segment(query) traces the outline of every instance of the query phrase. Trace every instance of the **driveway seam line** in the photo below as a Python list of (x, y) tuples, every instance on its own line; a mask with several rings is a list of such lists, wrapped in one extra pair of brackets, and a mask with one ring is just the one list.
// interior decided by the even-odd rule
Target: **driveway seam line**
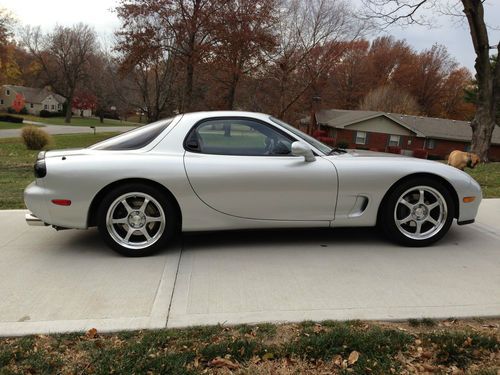
[(168, 322), (170, 317), (170, 313), (173, 301), (173, 300), (175, 289), (177, 285), (178, 274), (179, 272), (180, 264), (184, 249), (184, 237), (181, 233), (181, 243), (180, 252), (177, 265), (175, 277), (174, 281), (170, 298), (170, 300), (167, 312), (165, 324), (165, 327), (168, 327)]

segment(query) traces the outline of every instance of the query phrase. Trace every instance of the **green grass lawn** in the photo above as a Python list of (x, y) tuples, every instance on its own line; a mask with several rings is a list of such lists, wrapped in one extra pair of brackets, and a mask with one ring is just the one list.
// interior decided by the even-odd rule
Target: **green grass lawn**
[(427, 319), (425, 323), (415, 322), (382, 323), (357, 321), (345, 322), (326, 321), (319, 323), (308, 321), (302, 323), (277, 325), (271, 324), (227, 326), (213, 326), (102, 334), (93, 328), (86, 333), (54, 335), (42, 335), (0, 339), (0, 374), (7, 374), (194, 374), (376, 374), (380, 375), (425, 373), (448, 374), (497, 375), (500, 368), (499, 341), (498, 320), (457, 320), (435, 321)]
[[(23, 200), (23, 190), (30, 182), (34, 180), (33, 171), (33, 167), (38, 151), (27, 150), (20, 138), (8, 138), (4, 139), (0, 139), (0, 185), (2, 189), (2, 198), (0, 201), (0, 209), (6, 209), (25, 208)], [(48, 149), (63, 148), (72, 148), (85, 147), (110, 137), (117, 133), (97, 133), (96, 135), (90, 134), (60, 135), (52, 136), (53, 144), (49, 145)]]
[(54, 125), (82, 126), (134, 126), (141, 125), (134, 122), (130, 122), (126, 121), (110, 119), (104, 119), (104, 122), (101, 124), (98, 118), (84, 118), (76, 116), (72, 117), (70, 125), (64, 122), (64, 117), (54, 117), (44, 118), (36, 116), (30, 115), (14, 115), (12, 116), (22, 117), (26, 120)]
[(500, 162), (495, 162), (497, 163), (481, 164), (477, 165), (476, 168), (472, 169), (466, 168), (466, 172), (470, 174), (482, 187), (483, 195), (486, 198), (500, 198)]
[(27, 125), (22, 123), (18, 124), (19, 123), (6, 122), (0, 121), (0, 130), (7, 129), (18, 129), (23, 127)]

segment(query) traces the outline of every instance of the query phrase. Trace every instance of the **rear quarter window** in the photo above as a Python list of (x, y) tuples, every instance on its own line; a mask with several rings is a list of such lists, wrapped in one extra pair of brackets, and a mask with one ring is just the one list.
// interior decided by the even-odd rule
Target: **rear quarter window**
[(155, 139), (172, 123), (174, 118), (169, 118), (140, 127), (98, 143), (89, 147), (89, 148), (99, 150), (133, 150), (140, 149), (148, 145)]

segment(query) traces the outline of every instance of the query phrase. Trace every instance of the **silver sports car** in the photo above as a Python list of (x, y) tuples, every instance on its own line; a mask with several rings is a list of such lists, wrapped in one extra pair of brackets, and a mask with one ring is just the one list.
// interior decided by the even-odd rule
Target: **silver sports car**
[(467, 174), (442, 163), (388, 154), (363, 151), (348, 151), (327, 146), (284, 122), (265, 114), (244, 112), (221, 111), (184, 114), (150, 124), (82, 149), (40, 152), (34, 168), (36, 180), (25, 189), (25, 203), (31, 213), (25, 218), (30, 225), (51, 225), (57, 229), (73, 228), (82, 229), (97, 226), (105, 242), (119, 253), (129, 256), (145, 256), (161, 248), (181, 231), (196, 231), (263, 228), (378, 226), (393, 240), (406, 246), (426, 246), (443, 237), (456, 217), (458, 224), (473, 223), (482, 197), (480, 185)]

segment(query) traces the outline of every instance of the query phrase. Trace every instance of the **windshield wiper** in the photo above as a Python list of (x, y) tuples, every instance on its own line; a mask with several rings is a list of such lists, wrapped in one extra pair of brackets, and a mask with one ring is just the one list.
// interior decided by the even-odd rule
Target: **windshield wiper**
[(347, 153), (347, 150), (345, 149), (340, 148), (336, 147), (334, 147), (329, 153), (328, 155), (336, 154), (340, 154)]

